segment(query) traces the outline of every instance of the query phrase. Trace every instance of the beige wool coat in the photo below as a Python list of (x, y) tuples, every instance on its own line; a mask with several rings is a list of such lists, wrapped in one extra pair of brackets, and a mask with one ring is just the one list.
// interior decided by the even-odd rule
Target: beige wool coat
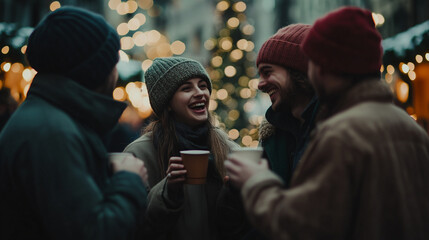
[[(150, 189), (148, 197), (148, 205), (145, 218), (145, 228), (141, 230), (147, 239), (158, 240), (165, 240), (172, 239), (176, 240), (195, 239), (207, 240), (228, 239), (235, 239), (247, 232), (248, 224), (243, 211), (239, 193), (233, 194), (230, 188), (215, 179), (214, 175), (208, 175), (206, 185), (184, 185), (184, 200), (177, 204), (175, 201), (171, 200), (166, 189), (166, 183), (165, 170), (161, 169), (153, 142), (152, 137), (152, 133), (147, 133), (127, 146), (124, 151), (133, 154), (144, 161), (148, 174), (148, 182)], [(223, 131), (216, 129), (227, 144), (229, 151), (240, 147), (230, 139)], [(233, 204), (237, 203), (239, 205), (231, 205), (229, 199), (237, 197)], [(228, 216), (232, 218), (224, 220), (224, 216)], [(188, 230), (193, 228), (193, 232)]]
[(406, 112), (392, 104), (391, 92), (381, 81), (373, 80), (359, 83), (346, 93), (331, 116), (317, 126), (310, 143), (293, 177), (290, 189), (284, 191), (282, 183), (275, 175), (267, 170), (251, 177), (245, 184), (242, 190), (246, 210), (250, 220), (260, 230), (273, 239), (363, 239), (368, 240), (391, 239), (429, 239), (429, 136)]

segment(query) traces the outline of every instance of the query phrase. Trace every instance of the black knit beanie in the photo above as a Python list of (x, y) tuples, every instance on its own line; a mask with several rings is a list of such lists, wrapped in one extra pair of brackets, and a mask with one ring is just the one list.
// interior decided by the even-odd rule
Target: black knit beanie
[(180, 57), (167, 57), (165, 58), (156, 58), (146, 72), (144, 77), (147, 86), (150, 103), (153, 110), (158, 116), (168, 104), (177, 89), (186, 81), (193, 78), (201, 78), (207, 82), (210, 93), (212, 89), (210, 78), (202, 65), (198, 62), (191, 59)]
[(29, 64), (39, 73), (45, 73), (56, 74), (70, 78), (82, 85), (90, 89), (94, 89), (103, 84), (119, 60), (119, 54), (120, 44), (119, 37), (115, 30), (106, 22), (102, 16), (81, 8), (73, 7), (63, 7), (54, 11), (44, 18), (33, 31), (29, 38), (26, 54)]

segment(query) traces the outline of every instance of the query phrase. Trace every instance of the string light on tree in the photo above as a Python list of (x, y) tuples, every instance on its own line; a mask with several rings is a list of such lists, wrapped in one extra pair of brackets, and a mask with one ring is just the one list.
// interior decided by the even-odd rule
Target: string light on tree
[[(184, 53), (186, 49), (185, 43), (177, 40), (170, 43), (169, 39), (160, 32), (154, 29), (150, 29), (148, 22), (153, 20), (159, 13), (157, 6), (153, 0), (129, 0), (125, 1), (117, 0), (110, 0), (108, 3), (109, 8), (120, 16), (121, 22), (117, 24), (116, 29), (120, 36), (121, 44), (121, 61), (140, 61), (142, 71), (146, 71), (151, 65), (154, 59), (158, 57), (169, 57), (175, 55), (180, 55)], [(134, 108), (138, 110), (140, 117), (147, 118), (152, 112), (149, 102), (146, 86), (144, 83), (132, 82), (125, 82), (125, 86), (119, 86), (115, 89), (114, 98), (120, 101), (128, 100)]]
[(253, 100), (257, 93), (257, 88), (249, 86), (250, 81), (256, 77), (256, 71), (255, 67), (256, 54), (254, 51), (254, 44), (251, 39), (254, 32), (254, 28), (247, 17), (245, 13), (247, 6), (244, 1), (230, 0), (222, 0), (217, 2), (216, 7), (217, 14), (221, 19), (220, 24), (217, 28), (217, 35), (204, 42), (204, 47), (213, 53), (208, 71), (213, 81), (213, 96), (210, 103), (216, 102), (216, 106), (211, 106), (210, 110), (215, 112), (218, 117), (220, 125), (229, 130), (228, 134), (230, 138), (245, 146), (256, 146), (258, 143), (258, 133), (257, 128), (263, 118), (253, 117), (257, 121), (249, 122), (250, 107), (245, 107), (248, 102)]

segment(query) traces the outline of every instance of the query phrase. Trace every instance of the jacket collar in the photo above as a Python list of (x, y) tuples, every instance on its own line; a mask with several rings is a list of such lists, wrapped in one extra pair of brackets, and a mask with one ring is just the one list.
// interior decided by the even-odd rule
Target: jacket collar
[(370, 101), (377, 102), (393, 102), (393, 96), (392, 92), (388, 86), (383, 82), (379, 79), (373, 78), (375, 79), (368, 79), (362, 80), (358, 82), (352, 86), (341, 95), (329, 102), (321, 103), (321, 108), (320, 113), (318, 117), (318, 121), (326, 119), (338, 113), (348, 109), (356, 105), (361, 103)]
[[(295, 136), (300, 128), (300, 124), (299, 120), (294, 117), (290, 111), (284, 111), (276, 112), (270, 107), (267, 111), (265, 115), (267, 121), (276, 127), (286, 131), (292, 132)], [(311, 121), (315, 117), (314, 114), (316, 110), (318, 103), (317, 97), (313, 97), (309, 103), (305, 108), (301, 116), (305, 122)]]
[(51, 104), (64, 111), (79, 122), (95, 130), (98, 134), (103, 135), (112, 129), (116, 124), (127, 104), (112, 99), (107, 96), (92, 91), (82, 86), (70, 79), (62, 76), (50, 74), (42, 74), (38, 73), (34, 79), (28, 93), (28, 97), (35, 95), (47, 101)]

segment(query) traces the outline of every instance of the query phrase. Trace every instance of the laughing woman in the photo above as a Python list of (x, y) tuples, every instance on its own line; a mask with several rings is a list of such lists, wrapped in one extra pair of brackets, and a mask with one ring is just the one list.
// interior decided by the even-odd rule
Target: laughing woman
[[(148, 239), (240, 239), (248, 227), (242, 209), (239, 193), (224, 183), (225, 173), (223, 162), (230, 150), (239, 146), (228, 139), (226, 134), (212, 125), (208, 108), (211, 91), (211, 81), (201, 64), (193, 60), (179, 57), (156, 58), (152, 65), (145, 73), (145, 80), (148, 90), (150, 102), (157, 119), (147, 126), (144, 131), (144, 135), (129, 145), (124, 151), (131, 153), (144, 160), (148, 171), (150, 188), (146, 218), (146, 227), (144, 231)], [(179, 151), (191, 149), (206, 150), (211, 151), (207, 176), (207, 183), (203, 185), (192, 185), (184, 184), (186, 174)]]

